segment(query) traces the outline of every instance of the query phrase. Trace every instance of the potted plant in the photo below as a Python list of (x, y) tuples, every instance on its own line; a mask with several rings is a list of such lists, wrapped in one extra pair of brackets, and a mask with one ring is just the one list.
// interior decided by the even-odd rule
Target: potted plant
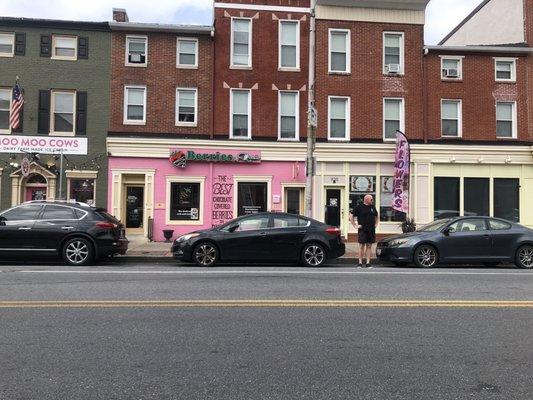
[(406, 218), (406, 220), (401, 223), (401, 228), (403, 233), (407, 233), (416, 231), (416, 224), (414, 218)]
[(164, 229), (163, 232), (164, 237), (166, 242), (170, 242), (174, 232), (174, 230), (170, 229)]

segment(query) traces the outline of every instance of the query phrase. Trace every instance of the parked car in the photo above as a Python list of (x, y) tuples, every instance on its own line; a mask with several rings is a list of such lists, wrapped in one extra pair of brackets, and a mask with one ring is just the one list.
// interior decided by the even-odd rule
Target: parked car
[(0, 253), (3, 257), (10, 256), (28, 256), (36, 259), (40, 256), (47, 255), (59, 255), (67, 265), (86, 265), (102, 258), (117, 254), (125, 254), (128, 247), (124, 226), (104, 209), (92, 207), (84, 203), (61, 201), (30, 201), (0, 213)]
[(518, 224), (497, 218), (474, 216), (441, 219), (424, 226), (418, 231), (386, 238), (377, 244), (377, 255), (380, 260), (392, 262), (397, 265), (412, 263), (419, 267), (429, 268), (441, 263), (482, 263), (488, 266), (493, 266), (503, 262), (510, 262), (521, 268), (533, 269), (533, 230)]
[(173, 242), (172, 251), (175, 258), (179, 260), (193, 262), (200, 266), (209, 267), (220, 261), (227, 262), (301, 262), (304, 266), (315, 267), (323, 265), (327, 260), (342, 256), (345, 252), (345, 245), (342, 240), (339, 229), (306, 217), (284, 213), (257, 213), (235, 219), (221, 226), (210, 229), (193, 232), (179, 237)]

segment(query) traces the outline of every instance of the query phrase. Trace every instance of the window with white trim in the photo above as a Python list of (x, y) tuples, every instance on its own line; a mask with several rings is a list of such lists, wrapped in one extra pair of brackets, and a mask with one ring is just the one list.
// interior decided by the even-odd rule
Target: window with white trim
[(201, 202), (200, 203), (201, 193), (201, 182), (170, 182), (170, 194), (169, 215), (168, 217), (170, 221), (196, 221), (200, 220)]
[(181, 126), (197, 126), (197, 88), (177, 88), (176, 93), (176, 125)]
[(329, 96), (328, 113), (328, 140), (349, 140), (350, 136), (350, 97)]
[(284, 20), (279, 22), (279, 69), (297, 69), (300, 67), (299, 58), (299, 21), (286, 21)]
[(441, 100), (441, 132), (443, 137), (462, 137), (462, 100)]
[(497, 137), (500, 138), (516, 138), (516, 102), (497, 102), (496, 105)]
[(279, 91), (279, 127), (278, 140), (299, 140), (299, 92), (295, 91)]
[(383, 124), (383, 140), (396, 140), (396, 130), (404, 131), (404, 99), (400, 98), (385, 98), (383, 105), (383, 115), (384, 119)]
[(10, 57), (14, 56), (15, 40), (15, 35), (12, 33), (0, 33), (0, 57)]
[(462, 79), (462, 57), (441, 57), (441, 78), (447, 80), (453, 80)]
[(54, 59), (67, 60), (77, 60), (77, 45), (78, 41), (76, 36), (65, 36), (53, 35), (52, 44), (52, 57), (50, 57)]
[(252, 67), (251, 48), (251, 39), (252, 23), (251, 19), (232, 18), (231, 23), (231, 66), (236, 67)]
[(143, 67), (147, 66), (148, 42), (148, 36), (126, 36), (126, 40), (125, 63), (126, 66), (138, 66)]
[(193, 68), (198, 66), (198, 39), (181, 38), (177, 38), (177, 67), (189, 68)]
[(10, 133), (10, 125), (9, 121), (10, 117), (10, 112), (12, 96), (12, 89), (0, 88), (0, 133)]
[(146, 86), (126, 86), (124, 94), (124, 124), (143, 125), (146, 121)]
[(495, 77), (496, 81), (501, 81), (516, 82), (516, 59), (499, 59), (495, 58)]
[(244, 90), (232, 89), (230, 93), (231, 98), (230, 101), (230, 138), (251, 138), (251, 90)]
[(385, 32), (383, 35), (383, 61), (384, 59), (383, 72), (386, 74), (403, 74), (404, 64), (404, 34), (400, 32)]
[(68, 188), (69, 200), (85, 203), (92, 205), (94, 205), (95, 191), (95, 178), (68, 178), (68, 182), (67, 184)]
[(329, 29), (329, 54), (328, 71), (331, 73), (350, 73), (350, 30), (340, 29)]
[(51, 133), (55, 133), (74, 134), (75, 120), (75, 112), (76, 108), (75, 104), (76, 92), (58, 91), (53, 90), (51, 93), (52, 110), (51, 127)]

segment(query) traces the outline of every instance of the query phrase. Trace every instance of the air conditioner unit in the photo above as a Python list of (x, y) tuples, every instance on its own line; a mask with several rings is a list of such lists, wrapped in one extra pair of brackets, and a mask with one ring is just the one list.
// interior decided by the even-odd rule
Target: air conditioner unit
[(144, 55), (137, 53), (131, 53), (133, 54), (129, 54), (129, 62), (132, 63), (144, 63), (145, 57)]
[(459, 77), (459, 73), (457, 69), (444, 69), (443, 72), (444, 72), (444, 76), (448, 78), (457, 78)]
[(398, 64), (388, 64), (387, 67), (388, 73), (392, 73), (397, 74), (400, 72), (400, 65)]

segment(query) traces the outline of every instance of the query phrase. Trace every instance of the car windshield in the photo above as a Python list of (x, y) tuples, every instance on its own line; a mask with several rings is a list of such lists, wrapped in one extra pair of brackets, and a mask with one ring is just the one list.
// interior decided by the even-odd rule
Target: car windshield
[(443, 219), (441, 220), (437, 220), (425, 225), (418, 229), (419, 232), (433, 232), (438, 230), (442, 228), (448, 223), (450, 222), (450, 219)]

